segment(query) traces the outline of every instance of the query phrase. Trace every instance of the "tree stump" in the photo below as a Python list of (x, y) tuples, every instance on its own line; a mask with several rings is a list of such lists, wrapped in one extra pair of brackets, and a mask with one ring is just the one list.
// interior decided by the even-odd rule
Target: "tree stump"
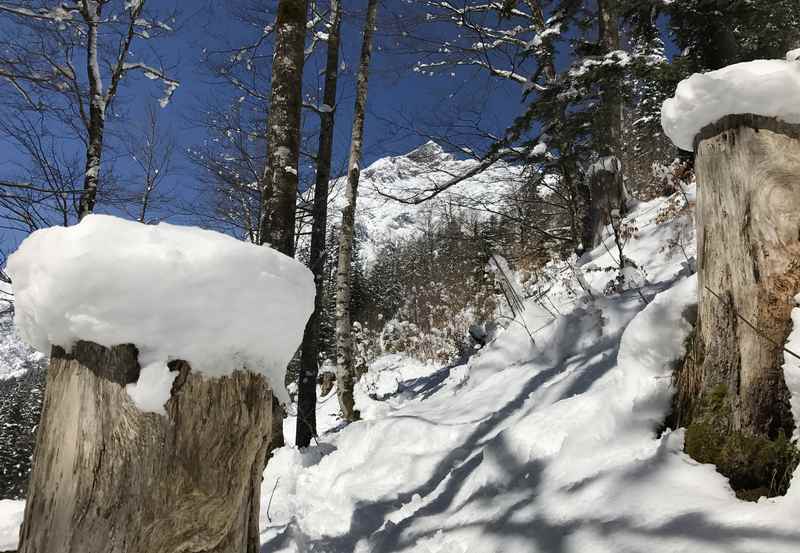
[(187, 362), (170, 362), (170, 369), (178, 372), (165, 408), (168, 416), (139, 411), (128, 396), (124, 386), (139, 379), (138, 351), (132, 344), (106, 348), (90, 342), (78, 342), (70, 354), (58, 347), (53, 348), (26, 509), (20, 539), (19, 553), (211, 553), (256, 553), (259, 548), (259, 520), (260, 486), (272, 431), (273, 396), (264, 376), (242, 371), (222, 378), (208, 379), (193, 373)]
[(772, 118), (749, 115), (733, 115), (705, 128), (695, 140), (698, 191), (697, 214), (699, 290), (699, 305), (693, 355), (678, 377), (680, 403), (679, 422), (687, 425), (686, 450), (701, 462), (713, 462), (745, 498), (785, 493), (797, 457), (788, 441), (794, 429), (789, 393), (783, 375), (784, 345), (791, 330), (791, 312), (800, 289), (800, 126), (786, 125)]

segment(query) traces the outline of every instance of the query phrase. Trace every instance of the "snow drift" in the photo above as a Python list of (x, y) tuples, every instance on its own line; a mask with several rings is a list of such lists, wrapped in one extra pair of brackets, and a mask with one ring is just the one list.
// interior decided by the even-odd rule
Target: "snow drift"
[(312, 275), (302, 264), (269, 248), (246, 243), (216, 232), (166, 224), (151, 226), (102, 215), (91, 215), (75, 226), (49, 228), (32, 233), (8, 260), (8, 271), (15, 285), (15, 322), (24, 340), (46, 354), (54, 344), (69, 350), (76, 340), (92, 341), (107, 347), (130, 342), (138, 346), (143, 379), (129, 390), (141, 408), (158, 411), (171, 382), (165, 363), (173, 359), (187, 360), (195, 370), (211, 377), (224, 375), (243, 368), (264, 374), (282, 401), (288, 399), (284, 384), (285, 367), (299, 345), (306, 322), (312, 311), (315, 292)]

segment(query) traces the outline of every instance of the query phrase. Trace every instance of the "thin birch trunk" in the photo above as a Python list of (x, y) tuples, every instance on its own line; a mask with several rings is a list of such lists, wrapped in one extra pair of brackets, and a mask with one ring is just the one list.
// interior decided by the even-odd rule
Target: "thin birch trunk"
[(101, 14), (101, 4), (95, 1), (83, 0), (81, 12), (87, 24), (87, 65), (88, 79), (90, 91), (88, 133), (84, 181), (84, 189), (79, 201), (79, 220), (93, 212), (96, 200), (104, 136), (106, 100), (103, 90), (102, 78), (99, 66), (98, 53), (98, 27)]
[(316, 432), (316, 383), (318, 372), (320, 318), (323, 308), (326, 253), (327, 207), (331, 174), (339, 59), (341, 16), (339, 0), (331, 0), (330, 28), (328, 32), (326, 68), (322, 110), (320, 114), (320, 131), (315, 188), (309, 265), (314, 276), (316, 288), (315, 309), (306, 326), (302, 347), (298, 387), (298, 411), (296, 435), (296, 446), (307, 447)]
[(337, 390), (342, 416), (349, 421), (357, 420), (360, 414), (355, 410), (353, 392), (355, 375), (354, 368), (351, 320), (350, 315), (351, 285), (351, 273), (354, 223), (360, 174), (360, 166), (363, 144), (364, 125), (370, 64), (372, 53), (372, 40), (377, 16), (378, 0), (369, 0), (358, 75), (355, 106), (348, 171), (348, 177), (346, 191), (347, 204), (343, 210), (339, 250), (339, 258), (337, 276), (336, 314)]

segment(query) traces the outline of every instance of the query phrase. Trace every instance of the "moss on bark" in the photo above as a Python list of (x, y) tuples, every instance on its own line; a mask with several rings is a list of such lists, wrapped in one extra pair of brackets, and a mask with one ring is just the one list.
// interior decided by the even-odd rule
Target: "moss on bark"
[(733, 415), (732, 400), (725, 384), (713, 387), (702, 399), (695, 417), (687, 429), (685, 441), (685, 451), (697, 461), (716, 465), (717, 471), (726, 476), (739, 499), (754, 501), (763, 496), (771, 497), (786, 494), (792, 474), (800, 459), (800, 452), (797, 447), (782, 431), (773, 439), (760, 435), (749, 434), (731, 429), (730, 424)]

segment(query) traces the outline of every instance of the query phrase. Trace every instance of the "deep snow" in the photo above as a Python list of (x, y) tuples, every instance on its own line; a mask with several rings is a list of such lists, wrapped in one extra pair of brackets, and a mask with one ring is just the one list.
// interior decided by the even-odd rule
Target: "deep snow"
[(146, 225), (105, 215), (90, 215), (76, 226), (47, 228), (31, 234), (8, 259), (8, 271), (15, 286), (15, 323), (23, 339), (41, 352), (48, 353), (52, 344), (68, 348), (77, 340), (89, 340), (108, 347), (131, 342), (137, 346), (144, 377), (128, 390), (142, 409), (158, 411), (168, 395), (172, 378), (165, 364), (171, 359), (186, 359), (195, 371), (214, 377), (245, 368), (265, 375), (280, 399), (288, 399), (284, 384), (285, 368), (300, 343), (305, 324), (312, 311), (315, 292), (311, 272), (299, 262), (270, 249), (243, 242), (216, 232), (170, 224)]
[[(537, 333), (534, 348), (523, 329), (514, 325), (465, 366), (448, 369), (426, 367), (397, 358), (381, 359), (373, 367), (367, 383), (388, 382), (389, 398), (371, 400), (363, 388), (358, 395), (358, 405), (367, 419), (321, 436), (321, 445), (302, 452), (290, 447), (279, 450), (264, 475), (265, 506), (277, 481), (264, 536), (264, 551), (388, 552), (415, 551), (428, 553), (501, 552), (593, 553), (646, 552), (771, 553), (797, 551), (796, 517), (800, 512), (800, 484), (794, 485), (786, 497), (762, 500), (756, 504), (739, 501), (714, 466), (698, 464), (682, 452), (683, 430), (659, 432), (670, 405), (672, 366), (681, 357), (690, 328), (688, 307), (696, 301), (696, 276), (690, 275), (695, 251), (687, 214), (660, 225), (655, 220), (668, 202), (661, 200), (639, 205), (632, 215), (639, 229), (624, 251), (640, 265), (646, 306), (635, 290), (605, 296), (600, 293), (614, 273), (599, 270), (614, 264), (614, 249), (609, 241), (582, 260), (583, 281), (591, 287), (594, 301), (576, 290), (575, 277), (554, 277), (551, 295), (562, 314)], [(536, 305), (528, 304), (529, 327), (540, 324), (550, 316)], [(555, 276), (573, 273), (563, 266), (550, 268)]]
[(731, 65), (715, 71), (693, 75), (678, 84), (674, 97), (666, 100), (662, 108), (661, 122), (665, 133), (675, 145), (684, 150), (692, 151), (694, 139), (703, 128), (729, 114), (751, 114), (774, 117), (789, 123), (800, 123), (800, 103), (796, 100), (800, 94), (800, 62), (786, 60), (757, 60)]

